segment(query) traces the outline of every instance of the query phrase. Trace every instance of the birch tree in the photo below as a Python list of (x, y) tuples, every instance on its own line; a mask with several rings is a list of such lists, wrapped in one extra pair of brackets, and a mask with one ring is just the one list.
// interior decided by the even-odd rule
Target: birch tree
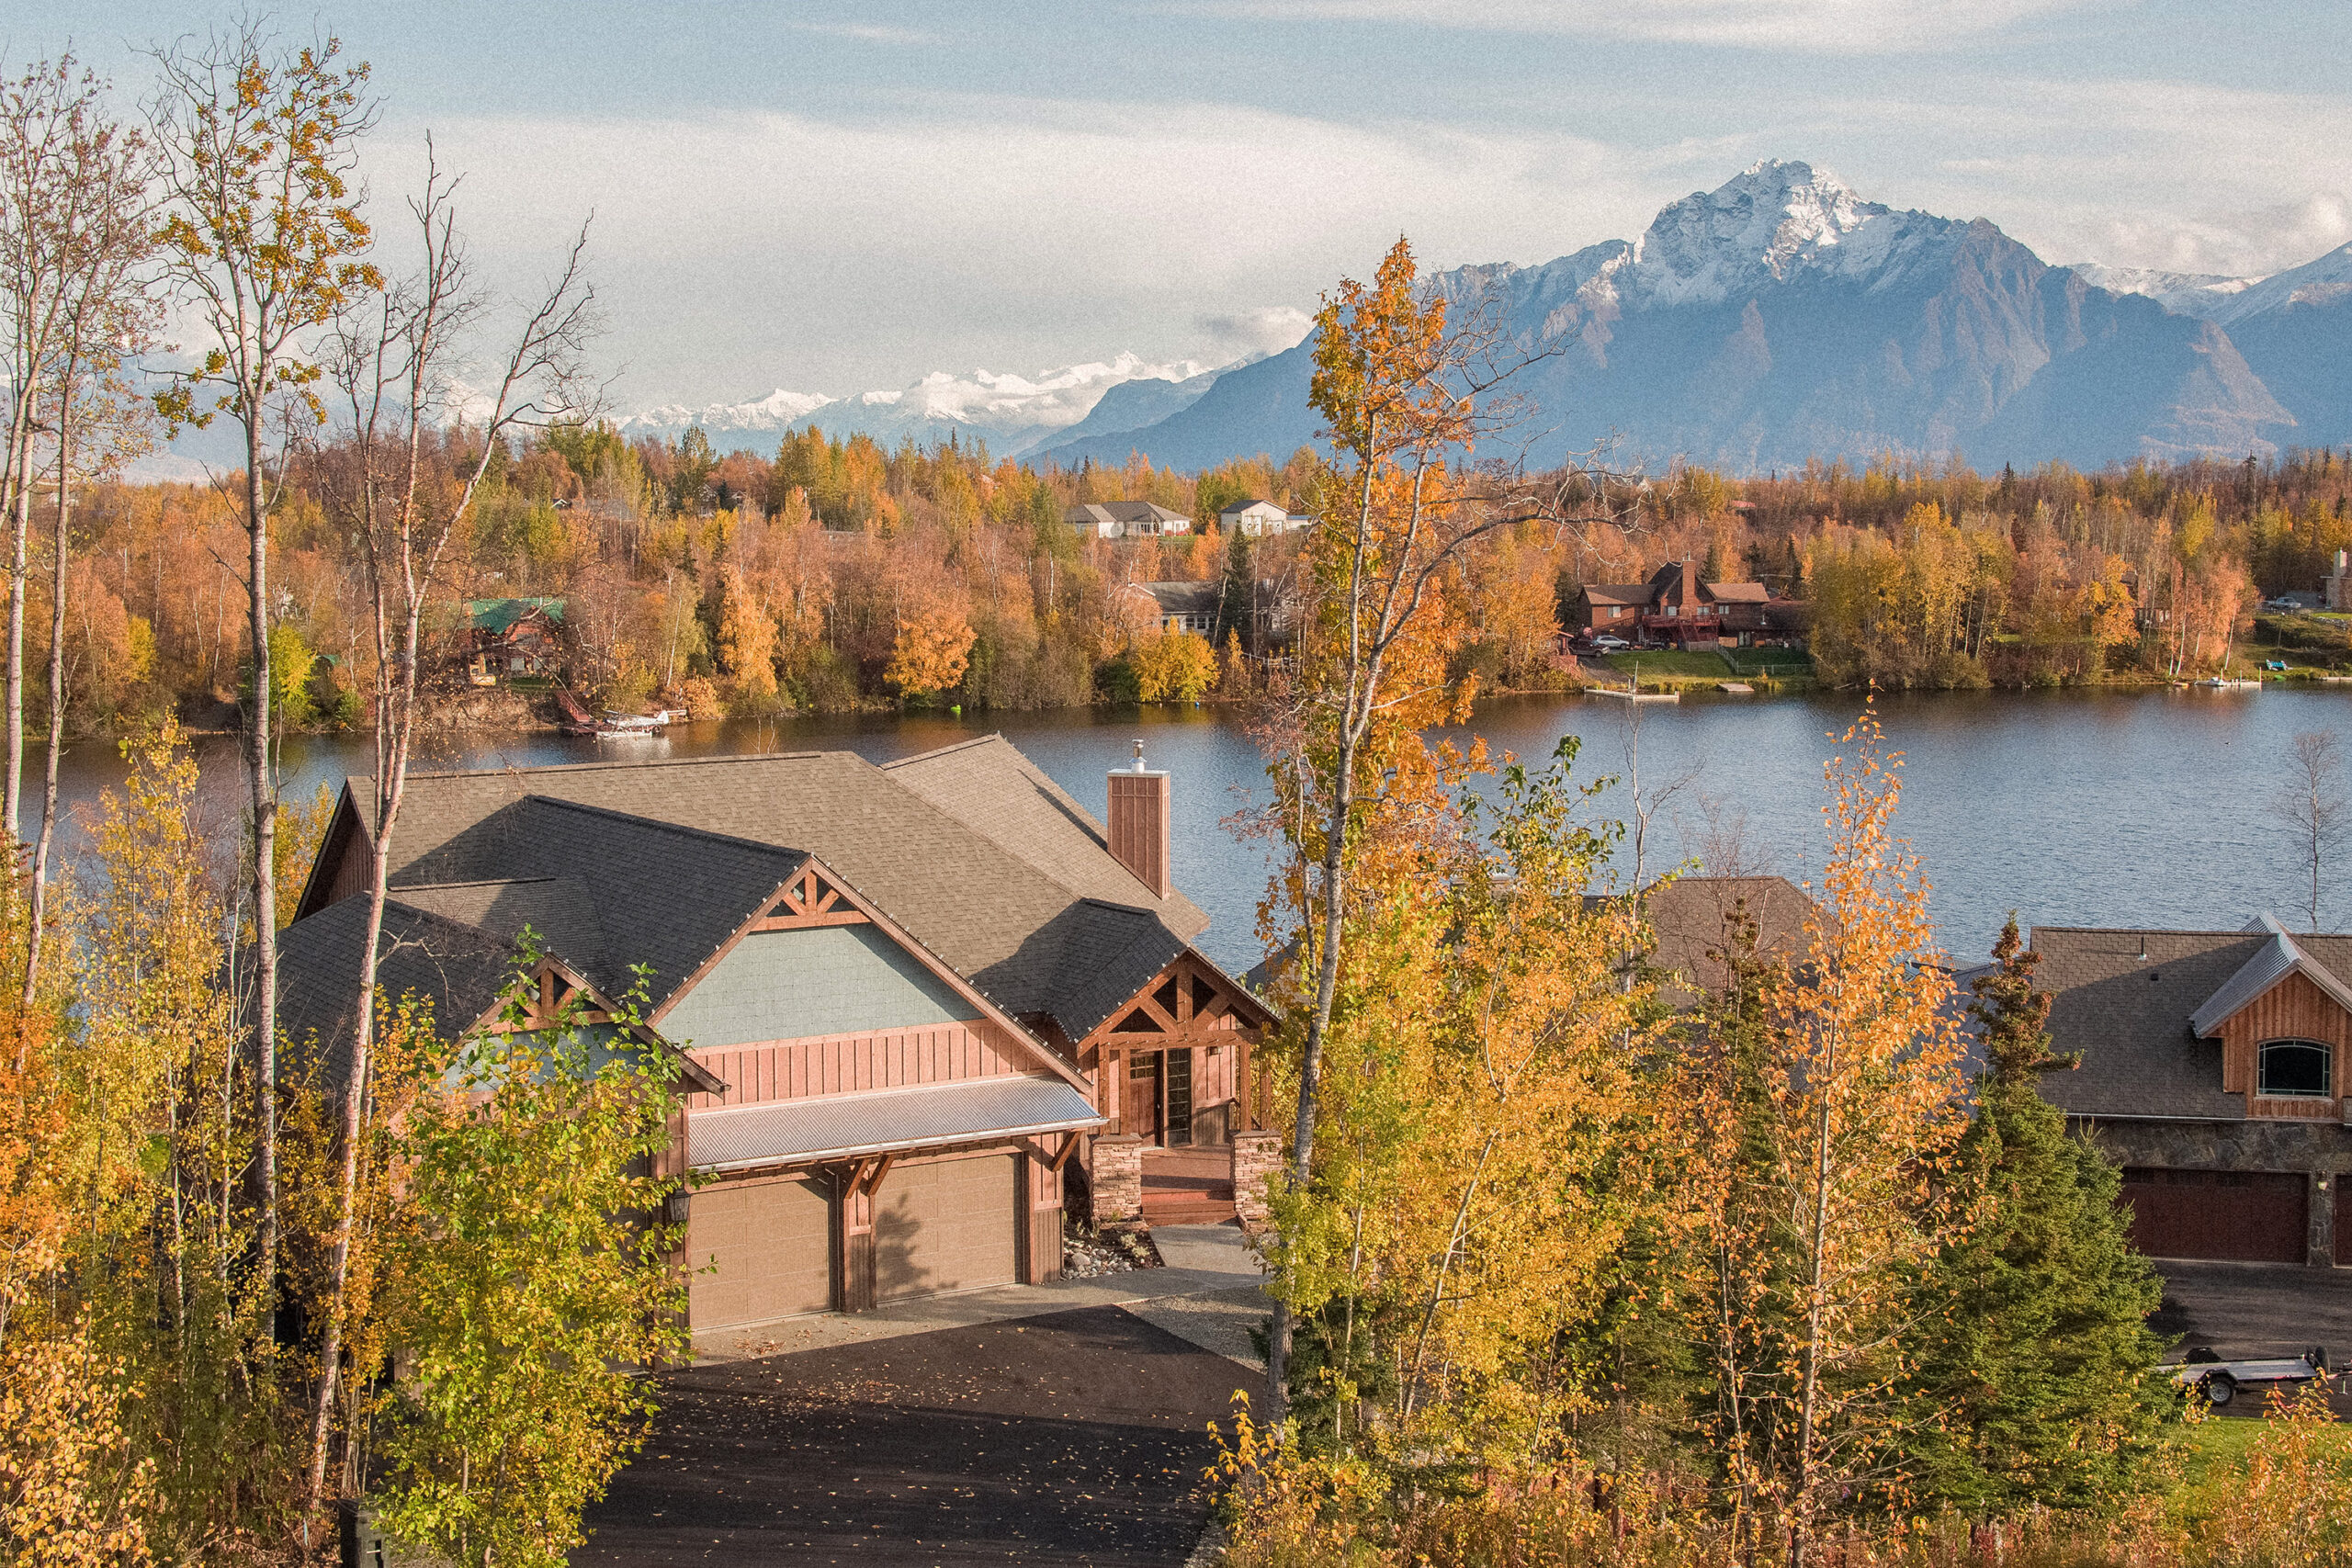
[(63, 136), (60, 155), (74, 174), (57, 215), (57, 325), (55, 349), (35, 390), (44, 405), (52, 451), (51, 624), (47, 664), (47, 738), (40, 826), (31, 860), (25, 995), (28, 1005), (39, 985), (49, 908), (48, 895), (66, 707), (66, 636), (72, 502), (77, 482), (107, 477), (144, 447), (150, 434), (151, 413), (122, 376), (127, 358), (151, 346), (158, 314), (144, 270), (153, 254), (149, 191), (154, 165), (151, 144), (140, 130), (111, 119), (94, 98), (81, 105)]
[[(421, 254), (414, 273), (370, 301), (365, 316), (345, 320), (338, 333), (330, 374), (347, 424), (343, 454), (323, 470), (328, 507), (360, 539), (369, 591), (375, 758), (368, 831), (368, 908), (356, 987), (355, 1037), (342, 1102), (337, 1215), (330, 1245), (320, 1371), (312, 1412), (308, 1487), (314, 1505), (322, 1498), (345, 1321), (345, 1292), (368, 1095), (377, 980), (390, 860), (419, 716), (424, 621), (451, 547), (505, 440), (516, 431), (586, 416), (594, 397), (582, 376), (582, 355), (597, 323), (594, 291), (583, 272), (584, 225), (538, 302), (526, 310), (478, 424), (462, 424), (460, 374), (474, 335), (491, 330), (492, 301), (478, 285), (451, 204), (461, 181), (440, 171), (428, 143), (425, 187), (409, 206)], [(437, 474), (431, 446), (442, 441), (477, 444), (449, 480)]]
[(264, 1279), (275, 1274), (277, 1248), (277, 990), (275, 841), (277, 793), (272, 761), (270, 527), (299, 441), (324, 420), (315, 348), (321, 330), (383, 279), (365, 256), (371, 236), (353, 187), (359, 140), (374, 118), (365, 63), (343, 63), (339, 39), (288, 46), (252, 19), (164, 52), (152, 120), (162, 154), (167, 213), (159, 240), (179, 302), (201, 328), (202, 356), (157, 402), (174, 423), (202, 426), (224, 413), (243, 434), (243, 464), (236, 498), (248, 540), (242, 572), (253, 673), (244, 755), (250, 797), (254, 953), (250, 1008), (257, 1121), (256, 1180), (262, 1205), (259, 1268)]
[(1771, 971), (1753, 963), (1752, 942), (1733, 941), (1732, 996), (1676, 1100), (1691, 1108), (1692, 1192), (1702, 1269), (1690, 1293), (1714, 1354), (1718, 1435), (1744, 1538), (1765, 1529), (1784, 1535), (1791, 1568), (1813, 1562), (1823, 1519), (1842, 1497), (1898, 1483), (1905, 1383), (1920, 1274), (1964, 1216), (1951, 1201), (1945, 1178), (1965, 1122), (1962, 1043), (1951, 979), (1935, 951), (1917, 862), (1893, 834), (1901, 761), (1886, 754), (1875, 716), (1867, 714), (1842, 737), (1849, 751), (1826, 763), (1828, 860), (1799, 963)]
[[(1407, 798), (1426, 783), (1433, 761), (1420, 734), (1428, 726), (1465, 716), (1474, 686), (1451, 675), (1448, 661), (1464, 635), (1454, 581), (1465, 550), (1513, 526), (1632, 528), (1639, 512), (1624, 477), (1576, 462), (1538, 482), (1510, 468), (1475, 468), (1479, 444), (1502, 437), (1524, 412), (1506, 391), (1511, 377), (1547, 349), (1522, 344), (1476, 302), (1459, 311), (1419, 285), (1410, 245), (1400, 238), (1369, 284), (1344, 280), (1318, 312), (1311, 400), (1326, 421), (1331, 460), (1317, 494), (1317, 522), (1305, 547), (1312, 594), (1294, 703), (1281, 723), (1281, 757), (1271, 768), (1277, 816), (1293, 850), (1286, 904), (1296, 915), (1297, 966), (1290, 1002), (1306, 1016), (1297, 1050), (1297, 1101), (1287, 1180), (1299, 1187), (1312, 1179), (1322, 1055), (1339, 987), (1345, 924), (1356, 911), (1349, 879), (1356, 860), (1373, 851), (1378, 810), (1393, 791)], [(1293, 1320), (1281, 1247), (1268, 1359), (1270, 1411), (1281, 1416)]]
[(9, 529), (7, 637), (5, 676), (5, 761), (0, 761), (0, 809), (12, 844), (20, 841), (22, 775), (25, 619), (33, 493), (43, 460), (36, 438), (55, 435), (41, 418), (41, 403), (67, 322), (75, 221), (85, 211), (87, 161), (107, 152), (102, 84), (69, 56), (31, 69), (0, 91), (0, 310), (6, 329), (8, 420), (5, 449), (0, 449), (0, 504), (7, 513)]

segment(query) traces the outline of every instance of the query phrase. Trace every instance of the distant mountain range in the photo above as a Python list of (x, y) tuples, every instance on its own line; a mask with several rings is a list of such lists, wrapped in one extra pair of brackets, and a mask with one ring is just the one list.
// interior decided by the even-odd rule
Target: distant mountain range
[(636, 412), (616, 422), (625, 434), (675, 437), (698, 425), (721, 450), (742, 446), (771, 451), (783, 433), (816, 425), (833, 434), (867, 434), (888, 446), (909, 438), (922, 446), (951, 439), (984, 440), (999, 454), (1015, 456), (1082, 429), (1108, 397), (1114, 409), (1134, 409), (1134, 424), (1091, 429), (1134, 428), (1155, 422), (1181, 405), (1159, 397), (1159, 389), (1194, 385), (1216, 373), (1195, 361), (1151, 364), (1128, 352), (1110, 360), (1046, 369), (1034, 378), (977, 370), (966, 375), (934, 372), (907, 389), (840, 397), (778, 389), (759, 400), (695, 408), (673, 404)]
[[(1513, 333), (1561, 346), (1520, 379), (1536, 412), (1510, 446), (1539, 464), (1614, 437), (1622, 456), (1659, 465), (1677, 457), (1744, 471), (1799, 466), (1809, 459), (1962, 456), (1980, 467), (2256, 453), (2352, 441), (2352, 244), (2266, 279), (2047, 263), (1991, 223), (1886, 208), (1803, 163), (1765, 161), (1720, 186), (1667, 205), (1639, 240), (1606, 242), (1534, 267), (1496, 263), (1436, 275), (1435, 285), (1453, 299), (1490, 299)], [(1278, 458), (1314, 440), (1318, 422), (1307, 403), (1311, 343), (1287, 351), (1212, 370), (1196, 364), (1147, 365), (1132, 356), (1023, 377), (933, 375), (904, 391), (839, 400), (780, 391), (752, 404), (649, 411), (626, 422), (631, 433), (674, 434), (696, 422), (723, 445), (763, 445), (804, 423), (922, 441), (983, 437), (999, 452), (1064, 463), (1124, 461), (1132, 450), (1184, 470), (1264, 452)]]

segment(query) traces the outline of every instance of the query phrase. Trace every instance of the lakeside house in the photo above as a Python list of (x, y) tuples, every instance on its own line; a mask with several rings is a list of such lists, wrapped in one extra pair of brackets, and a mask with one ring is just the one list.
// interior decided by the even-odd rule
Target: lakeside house
[[(1066, 1201), (1105, 1221), (1136, 1216), (1162, 1156), (1245, 1178), (1276, 1156), (1250, 1053), (1272, 1014), (1194, 945), (1209, 919), (1172, 883), (1170, 775), (1136, 765), (1108, 774), (1106, 820), (1099, 820), (1000, 736), (878, 765), (841, 751), (412, 775), (392, 849), (383, 987), (429, 998), (444, 1029), (464, 1034), (493, 1027), (525, 927), (538, 940), (535, 1019), (576, 992), (610, 1048), (672, 1054), (688, 1091), (665, 1168), (708, 1179), (684, 1201), (691, 1328), (695, 1336), (1061, 1273)], [(282, 1027), (347, 1064), (368, 864), (372, 781), (348, 780), (281, 947)], [(644, 1027), (625, 1036), (608, 1019), (638, 964), (650, 968)]]
[(2048, 1025), (2056, 1051), (2078, 1058), (2078, 1066), (2045, 1074), (2044, 1093), (2121, 1165), (2135, 1245), (2149, 1256), (2328, 1265), (2352, 1263), (2352, 1210), (2346, 1209), (2342, 1182), (2352, 1174), (2352, 1104), (2345, 1086), (2345, 1053), (2352, 1044), (2352, 937), (2293, 933), (2267, 914), (2237, 932), (2036, 927), (2030, 945), (2043, 956), (2036, 981), (2053, 997)]
[(1213, 638), (1220, 624), (1239, 633), (1249, 655), (1261, 656), (1288, 649), (1295, 641), (1300, 608), (1295, 592), (1283, 580), (1261, 578), (1251, 582), (1248, 604), (1227, 604), (1231, 585), (1226, 581), (1130, 582), (1120, 587), (1116, 601), (1119, 615), (1133, 633), (1155, 624), (1162, 633), (1186, 632)]
[(1793, 602), (1773, 599), (1763, 583), (1751, 581), (1702, 582), (1692, 561), (1686, 560), (1660, 567), (1645, 583), (1589, 584), (1579, 588), (1569, 607), (1570, 635), (1588, 637), (1606, 632), (1637, 644), (1698, 649), (1793, 641), (1799, 631), (1799, 608)]
[(1126, 537), (1156, 537), (1188, 534), (1193, 526), (1190, 516), (1147, 502), (1106, 502), (1077, 504), (1065, 510), (1064, 522), (1079, 531), (1109, 539)]
[(514, 676), (552, 675), (561, 665), (565, 600), (548, 597), (510, 597), (465, 601), (469, 629), (466, 659), (469, 679), (475, 685), (493, 685)]

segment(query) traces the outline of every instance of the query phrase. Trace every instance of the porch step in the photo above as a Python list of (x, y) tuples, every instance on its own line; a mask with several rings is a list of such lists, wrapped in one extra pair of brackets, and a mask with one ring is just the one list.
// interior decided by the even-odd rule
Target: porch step
[(1230, 1200), (1220, 1202), (1207, 1201), (1165, 1201), (1157, 1203), (1147, 1201), (1143, 1207), (1143, 1218), (1149, 1224), (1169, 1225), (1220, 1223), (1236, 1219), (1238, 1211)]
[(1146, 1222), (1162, 1224), (1217, 1223), (1236, 1217), (1230, 1151), (1221, 1146), (1144, 1150), (1142, 1164), (1141, 1205)]

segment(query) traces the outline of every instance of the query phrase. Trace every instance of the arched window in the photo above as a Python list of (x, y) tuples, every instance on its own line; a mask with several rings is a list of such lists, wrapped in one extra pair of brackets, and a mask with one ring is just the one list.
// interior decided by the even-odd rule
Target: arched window
[(2332, 1048), (2326, 1044), (2305, 1040), (2284, 1040), (2264, 1043), (2259, 1049), (2257, 1092), (2267, 1096), (2327, 1097), (2333, 1094)]

